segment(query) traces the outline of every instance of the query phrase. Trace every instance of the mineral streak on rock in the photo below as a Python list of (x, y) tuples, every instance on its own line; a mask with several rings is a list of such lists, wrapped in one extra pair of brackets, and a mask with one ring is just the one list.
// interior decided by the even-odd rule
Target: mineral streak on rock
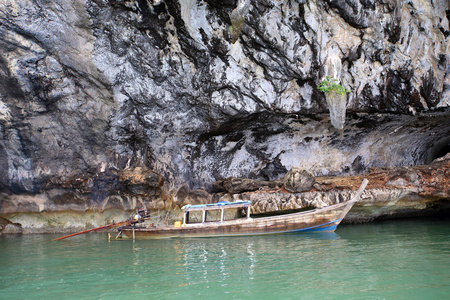
[[(272, 181), (280, 180), (292, 168), (298, 167), (311, 171), (315, 176), (360, 174), (374, 167), (396, 167), (426, 164), (448, 152), (450, 89), (449, 25), (447, 1), (299, 1), (265, 0), (240, 1), (230, 0), (126, 0), (122, 1), (72, 0), (39, 1), (23, 0), (3, 0), (0, 6), (0, 213), (101, 210), (114, 208), (131, 209), (143, 203), (155, 209), (168, 209), (182, 187), (212, 193), (214, 181), (230, 177)], [(340, 132), (330, 126), (325, 96), (316, 89), (325, 72), (324, 65), (329, 54), (336, 54), (342, 61), (340, 81), (352, 91), (348, 96), (346, 123)], [(233, 23), (230, 17), (236, 7), (247, 8), (237, 43), (228, 29)], [(188, 199), (201, 201), (199, 194)]]

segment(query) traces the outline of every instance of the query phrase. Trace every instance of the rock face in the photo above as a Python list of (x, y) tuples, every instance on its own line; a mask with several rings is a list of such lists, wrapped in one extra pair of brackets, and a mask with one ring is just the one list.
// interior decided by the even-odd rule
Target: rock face
[[(355, 175), (374, 167), (412, 166), (428, 163), (449, 151), (450, 62), (449, 49), (449, 9), (447, 1), (370, 1), (340, 0), (314, 1), (242, 0), (163, 0), (143, 1), (58, 0), (54, 1), (4, 0), (0, 7), (0, 213), (103, 209), (110, 207), (134, 208), (139, 203), (166, 210), (173, 201), (201, 188), (211, 193), (215, 180), (231, 177), (272, 181), (280, 180), (293, 166), (309, 170), (315, 175)], [(340, 83), (350, 91), (346, 100), (347, 116), (341, 132), (331, 126), (325, 97), (316, 87), (326, 73), (326, 63), (331, 57), (340, 58)]]

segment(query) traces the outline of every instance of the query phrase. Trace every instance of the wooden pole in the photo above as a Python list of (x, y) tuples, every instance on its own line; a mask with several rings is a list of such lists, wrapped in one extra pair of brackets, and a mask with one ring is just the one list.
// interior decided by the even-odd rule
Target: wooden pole
[(91, 229), (86, 230), (72, 234), (54, 239), (52, 241), (60, 240), (63, 239), (74, 236), (82, 234), (89, 232), (103, 230), (120, 226), (126, 225), (130, 225), (131, 223), (130, 219), (122, 222), (111, 224), (106, 225)]

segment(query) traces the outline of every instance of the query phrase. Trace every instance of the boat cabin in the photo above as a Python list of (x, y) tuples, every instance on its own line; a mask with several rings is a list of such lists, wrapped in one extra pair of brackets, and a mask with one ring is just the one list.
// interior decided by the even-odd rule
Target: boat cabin
[(240, 201), (230, 202), (223, 201), (213, 204), (188, 205), (183, 206), (182, 208), (184, 211), (183, 226), (190, 223), (189, 220), (189, 212), (202, 211), (202, 219), (201, 223), (205, 223), (207, 219), (208, 212), (213, 211), (218, 211), (220, 214), (220, 222), (224, 222), (224, 215), (226, 209), (245, 209), (246, 213), (246, 218), (249, 219), (250, 217), (250, 213), (251, 201)]

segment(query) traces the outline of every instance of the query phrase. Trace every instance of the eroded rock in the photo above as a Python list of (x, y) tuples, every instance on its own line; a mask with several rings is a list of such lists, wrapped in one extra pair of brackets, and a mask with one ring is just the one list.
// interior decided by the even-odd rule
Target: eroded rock
[(367, 173), (357, 176), (318, 177), (313, 181), (314, 177), (301, 170), (295, 170), (285, 176), (291, 178), (296, 175), (300, 177), (301, 173), (306, 174), (309, 190), (305, 192), (292, 191), (288, 192), (277, 189), (241, 193), (233, 195), (233, 199), (252, 200), (252, 213), (257, 214), (281, 211), (287, 211), (305, 208), (318, 208), (350, 200), (364, 178), (369, 179), (369, 184), (359, 200), (346, 218), (346, 222), (366, 222), (381, 218), (389, 218), (407, 216), (414, 216), (431, 214), (446, 213), (450, 210), (450, 153), (444, 157), (436, 160), (429, 165), (396, 168), (372, 169)]
[(0, 235), (3, 234), (19, 234), (23, 233), (22, 225), (18, 223), (14, 223), (0, 216)]

